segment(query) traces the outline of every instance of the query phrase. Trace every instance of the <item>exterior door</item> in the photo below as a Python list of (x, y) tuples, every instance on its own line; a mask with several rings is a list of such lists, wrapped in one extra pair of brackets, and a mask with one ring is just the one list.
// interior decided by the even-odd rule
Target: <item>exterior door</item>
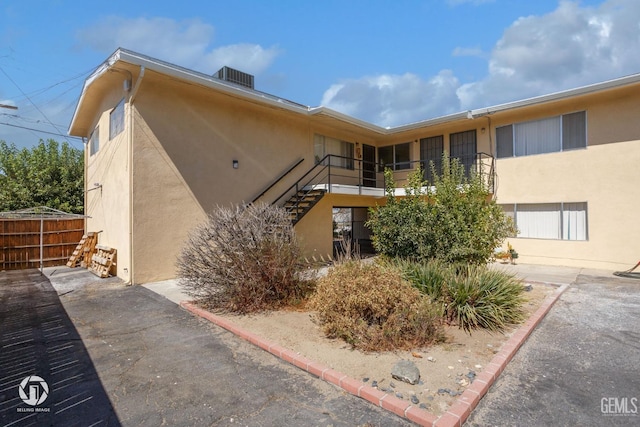
[(366, 187), (376, 187), (376, 151), (375, 147), (363, 143), (362, 147), (363, 151), (362, 156), (362, 166), (363, 180), (362, 185)]
[(442, 169), (442, 158), (444, 147), (444, 139), (442, 135), (439, 136), (424, 138), (420, 140), (420, 157), (422, 168), (424, 172), (424, 179), (431, 184), (433, 184), (434, 180), (433, 172), (431, 166), (432, 162), (436, 173), (440, 176)]
[(468, 176), (475, 166), (477, 154), (476, 129), (457, 133), (450, 134), (450, 154), (452, 158), (457, 158), (464, 167), (465, 169), (465, 174)]

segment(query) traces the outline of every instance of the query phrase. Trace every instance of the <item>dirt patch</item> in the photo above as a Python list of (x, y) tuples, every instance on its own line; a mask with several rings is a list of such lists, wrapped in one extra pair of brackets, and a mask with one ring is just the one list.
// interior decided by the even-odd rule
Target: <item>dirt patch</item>
[[(326, 338), (319, 327), (313, 320), (314, 313), (306, 311), (279, 311), (270, 313), (242, 316), (226, 314), (221, 315), (244, 329), (289, 349), (309, 359), (323, 364), (369, 385), (376, 381), (379, 388), (388, 390), (409, 401), (413, 395), (432, 413), (440, 416), (458, 397), (451, 395), (465, 390), (474, 374), (479, 374), (518, 327), (507, 330), (504, 334), (487, 332), (483, 330), (473, 331), (471, 335), (456, 327), (447, 327), (445, 331), (447, 339), (441, 344), (409, 351), (366, 353), (353, 349), (342, 340)], [(421, 383), (413, 385), (392, 379), (390, 372), (395, 363), (402, 359), (412, 360), (421, 372)], [(527, 300), (524, 307), (527, 317), (537, 310), (546, 297), (557, 288), (549, 285), (535, 284), (530, 291), (525, 293)]]

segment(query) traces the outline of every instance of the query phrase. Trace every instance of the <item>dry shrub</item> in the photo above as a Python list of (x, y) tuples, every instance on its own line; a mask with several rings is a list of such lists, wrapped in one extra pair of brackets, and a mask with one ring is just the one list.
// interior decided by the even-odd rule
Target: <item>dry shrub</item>
[(380, 351), (421, 347), (440, 340), (443, 336), (440, 312), (431, 303), (428, 297), (424, 297), (407, 282), (403, 280), (398, 270), (373, 263), (349, 261), (332, 268), (327, 275), (318, 281), (315, 295), (310, 299), (310, 308), (317, 310), (317, 318), (329, 338), (341, 338), (354, 347), (366, 351)]
[(236, 206), (232, 208), (218, 207), (208, 217), (206, 221), (198, 226), (191, 232), (178, 260), (179, 284), (189, 296), (194, 297), (199, 304), (211, 309), (241, 313), (247, 313), (277, 308), (283, 305), (303, 299), (309, 291), (311, 284), (300, 277), (300, 251), (290, 219), (285, 210), (274, 206), (261, 205)]

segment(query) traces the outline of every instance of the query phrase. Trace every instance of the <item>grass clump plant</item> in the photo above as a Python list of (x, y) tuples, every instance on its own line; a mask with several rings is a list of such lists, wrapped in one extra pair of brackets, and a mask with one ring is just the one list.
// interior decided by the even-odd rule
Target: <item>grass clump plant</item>
[(524, 301), (522, 283), (513, 276), (507, 273), (482, 266), (448, 264), (435, 260), (424, 262), (415, 262), (403, 260), (390, 261), (401, 270), (404, 278), (412, 283), (414, 287), (440, 305), (444, 317), (447, 323), (456, 325), (468, 332), (481, 328), (496, 332), (502, 331), (510, 325), (520, 323), (523, 319), (522, 305)]
[(375, 263), (366, 263), (359, 261), (347, 261), (332, 268), (327, 275), (318, 281), (315, 294), (311, 297), (309, 307), (317, 311), (317, 319), (328, 337), (342, 339), (356, 348), (365, 351), (380, 351), (420, 347), (439, 341), (443, 338), (441, 314), (435, 306), (408, 282), (402, 279), (399, 269)]

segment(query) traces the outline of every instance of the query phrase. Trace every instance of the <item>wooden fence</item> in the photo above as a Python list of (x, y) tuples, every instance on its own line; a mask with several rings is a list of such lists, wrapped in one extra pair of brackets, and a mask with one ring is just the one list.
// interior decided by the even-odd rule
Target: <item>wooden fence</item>
[(84, 234), (84, 220), (80, 218), (69, 219), (49, 218), (40, 218), (18, 219), (14, 218), (8, 219), (0, 219), (0, 247), (2, 252), (0, 258), (0, 270), (8, 270), (32, 268), (40, 268), (41, 249), (43, 267), (51, 266), (64, 265), (67, 261)]

